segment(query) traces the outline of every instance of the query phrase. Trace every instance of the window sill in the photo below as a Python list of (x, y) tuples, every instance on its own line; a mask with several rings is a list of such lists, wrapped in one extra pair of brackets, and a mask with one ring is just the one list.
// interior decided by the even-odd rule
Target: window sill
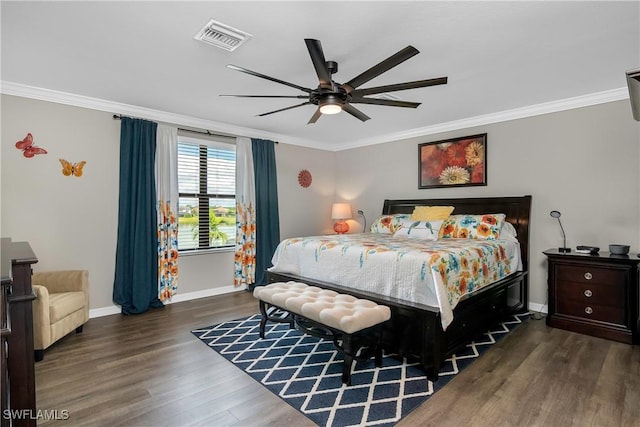
[(188, 256), (208, 255), (212, 254), (234, 252), (236, 248), (232, 247), (226, 247), (222, 248), (214, 248), (203, 250), (191, 250), (179, 251), (179, 257)]

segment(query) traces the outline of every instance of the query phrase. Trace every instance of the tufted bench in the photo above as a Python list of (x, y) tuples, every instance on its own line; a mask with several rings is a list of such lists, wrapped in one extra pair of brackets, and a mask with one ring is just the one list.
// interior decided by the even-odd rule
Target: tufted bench
[(351, 369), (354, 361), (365, 360), (373, 355), (377, 366), (382, 367), (381, 324), (390, 319), (390, 308), (365, 299), (359, 299), (352, 296), (298, 282), (289, 282), (278, 282), (263, 286), (255, 287), (253, 295), (258, 299), (262, 317), (260, 325), (260, 337), (265, 338), (265, 328), (267, 321), (290, 323), (291, 328), (295, 325), (304, 332), (316, 336), (333, 339), (334, 344), (344, 357), (342, 382), (351, 385)]

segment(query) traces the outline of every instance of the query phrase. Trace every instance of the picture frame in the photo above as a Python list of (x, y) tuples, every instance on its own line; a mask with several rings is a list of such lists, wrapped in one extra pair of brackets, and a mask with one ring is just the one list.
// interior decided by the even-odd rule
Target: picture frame
[(487, 186), (487, 133), (418, 144), (419, 177), (419, 189), (451, 187), (482, 186)]

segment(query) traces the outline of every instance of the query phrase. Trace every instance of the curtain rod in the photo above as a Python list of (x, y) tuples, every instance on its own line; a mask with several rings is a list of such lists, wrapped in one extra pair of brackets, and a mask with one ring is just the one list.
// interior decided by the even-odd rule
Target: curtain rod
[[(216, 136), (229, 138), (233, 138), (235, 136), (217, 134), (213, 133), (208, 130), (203, 131), (188, 129), (180, 128), (176, 128), (181, 131), (188, 132), (205, 135), (210, 136)], [(116, 114), (113, 114), (113, 119), (115, 120), (119, 120), (124, 116)], [(275, 144), (278, 144), (278, 141), (274, 141)]]

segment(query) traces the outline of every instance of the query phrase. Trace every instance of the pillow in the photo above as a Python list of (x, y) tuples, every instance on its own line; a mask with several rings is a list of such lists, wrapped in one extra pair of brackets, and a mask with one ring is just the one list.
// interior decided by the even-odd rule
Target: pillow
[(390, 214), (388, 215), (382, 215), (377, 218), (372, 224), (370, 230), (371, 233), (386, 234), (393, 234), (401, 225), (400, 221), (403, 219), (408, 219), (410, 214)]
[(443, 220), (447, 219), (454, 209), (454, 206), (416, 206), (411, 216), (411, 220), (426, 221), (439, 220)]
[(443, 220), (431, 221), (415, 221), (411, 219), (403, 219), (401, 222), (401, 227), (394, 233), (394, 237), (404, 237), (412, 239), (420, 239), (432, 241), (436, 241), (438, 238), (440, 228), (444, 222)]
[(505, 220), (500, 231), (500, 239), (502, 240), (506, 240), (518, 242), (517, 236), (517, 232), (515, 228), (510, 222), (506, 221)]
[(505, 220), (505, 214), (497, 214), (465, 215), (452, 215), (443, 222), (441, 238), (464, 238), (486, 240), (495, 240), (499, 238), (501, 228)]

